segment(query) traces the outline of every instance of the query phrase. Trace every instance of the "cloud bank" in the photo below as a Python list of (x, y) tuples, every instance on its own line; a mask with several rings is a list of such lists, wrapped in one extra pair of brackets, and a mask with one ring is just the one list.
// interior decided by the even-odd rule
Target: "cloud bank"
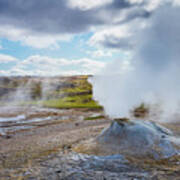
[[(33, 0), (29, 1), (25, 0), (0, 0), (0, 37), (4, 37), (10, 40), (15, 41), (19, 41), (23, 44), (37, 48), (46, 48), (53, 45), (57, 47), (57, 42), (64, 40), (64, 36), (68, 37), (77, 34), (82, 33), (86, 33), (90, 31), (95, 32), (100, 28), (106, 28), (110, 26), (114, 26), (131, 21), (138, 18), (148, 18), (151, 13), (160, 3), (156, 3), (157, 5), (153, 8), (148, 8), (153, 4), (148, 1), (122, 0), (87, 0), (47, 0), (39, 1)], [(107, 46), (114, 46), (114, 43), (103, 43)], [(114, 39), (117, 37), (111, 37)], [(157, 1), (161, 2), (160, 0)]]
[(66, 75), (70, 75), (93, 74), (97, 73), (104, 67), (106, 63), (99, 61), (97, 61), (92, 59), (84, 58), (78, 59), (52, 58), (47, 56), (43, 56), (37, 55), (30, 56), (23, 60), (19, 60), (11, 56), (0, 54), (0, 63), (3, 64), (12, 62), (16, 63), (15, 65), (7, 70), (1, 70), (0, 68), (0, 74), (1, 76), (22, 75), (20, 76), (24, 75), (49, 76)]
[[(151, 17), (155, 15), (163, 5), (171, 1), (169, 0), (95, 0), (45, 0), (41, 1), (33, 0), (29, 1), (25, 0), (0, 0), (0, 37), (2, 41), (0, 48), (1, 52), (7, 54), (8, 50), (3, 50), (7, 47), (3, 47), (4, 43), (3, 39), (15, 42), (20, 42), (20, 46), (29, 46), (35, 48), (36, 52), (31, 54), (32, 58), (36, 54), (40, 54), (37, 50), (44, 48), (48, 50), (52, 49), (61, 48), (61, 44), (68, 40), (70, 47), (72, 41), (78, 36), (86, 36), (83, 40), (84, 52), (87, 58), (83, 58), (78, 54), (79, 59), (88, 59), (87, 64), (89, 66), (91, 59), (93, 65), (97, 62), (101, 62), (94, 59), (113, 59), (113, 55), (118, 52), (131, 55), (139, 44), (139, 40), (136, 36), (145, 30), (151, 21)], [(17, 72), (25, 74), (25, 68), (20, 66), (23, 62), (30, 57), (26, 57), (23, 61), (16, 56), (17, 61), (16, 66), (7, 71), (5, 69), (1, 69), (1, 74), (12, 74), (13, 71), (15, 76)], [(36, 68), (36, 61), (34, 66), (29, 64), (29, 67), (35, 68), (34, 73), (42, 74), (46, 71), (38, 71)], [(79, 69), (74, 66), (71, 68), (74, 75), (75, 71), (79, 73), (81, 68), (81, 63), (79, 63)], [(94, 73), (96, 71), (88, 70), (87, 66), (80, 72), (90, 72)], [(178, 0), (173, 0), (172, 2), (176, 7), (180, 4)], [(31, 74), (34, 70), (30, 69), (26, 68), (26, 72)], [(4, 65), (5, 60), (10, 61), (4, 57), (2, 61)], [(53, 62), (57, 62), (55, 58), (51, 58)], [(72, 62), (72, 60), (65, 57), (66, 60)], [(60, 72), (65, 72), (62, 69), (67, 69), (63, 67)], [(59, 69), (51, 72), (59, 72)]]

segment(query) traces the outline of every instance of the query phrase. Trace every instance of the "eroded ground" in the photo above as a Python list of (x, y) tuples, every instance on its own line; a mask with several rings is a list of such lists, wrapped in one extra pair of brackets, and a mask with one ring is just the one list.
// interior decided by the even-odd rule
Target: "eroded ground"
[[(1, 143), (0, 150), (0, 164), (1, 170), (0, 172), (1, 178), (10, 179), (17, 173), (17, 177), (21, 177), (21, 172), (32, 166), (37, 163), (36, 160), (46, 158), (50, 154), (54, 154), (68, 150), (70, 150), (72, 146), (80, 141), (96, 136), (103, 128), (109, 124), (108, 120), (102, 118), (102, 111), (97, 111), (85, 109), (81, 110), (75, 109), (63, 110), (40, 108), (17, 108), (13, 111), (7, 112), (4, 108), (0, 114), (1, 118), (0, 127), (1, 131), (0, 142)], [(89, 117), (100, 117), (100, 119), (94, 120), (85, 120)], [(11, 121), (4, 122), (5, 118), (12, 118)]]
[[(87, 141), (98, 136), (101, 131), (106, 127), (108, 127), (111, 122), (103, 113), (101, 110), (80, 109), (60, 109), (62, 110), (34, 107), (28, 107), (24, 108), (20, 107), (15, 107), (13, 112), (12, 107), (10, 112), (8, 109), (1, 109), (0, 118), (1, 133), (0, 142), (0, 170), (0, 179), (58, 179), (63, 180), (67, 179), (71, 180), (82, 179), (133, 179), (180, 179), (180, 156), (177, 155), (168, 159), (158, 160), (155, 161), (150, 158), (142, 159), (130, 157), (116, 156), (97, 156), (96, 151), (94, 154), (86, 155), (80, 154), (74, 151), (77, 145)], [(166, 124), (173, 131), (175, 135), (179, 135), (180, 129), (180, 124), (176, 123)], [(4, 122), (5, 118), (9, 121)]]

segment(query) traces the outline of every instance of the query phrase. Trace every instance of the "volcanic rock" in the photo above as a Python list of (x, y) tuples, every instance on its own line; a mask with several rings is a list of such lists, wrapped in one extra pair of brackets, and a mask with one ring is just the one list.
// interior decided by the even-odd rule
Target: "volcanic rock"
[(106, 129), (97, 137), (96, 142), (101, 152), (101, 150), (109, 153), (110, 154), (122, 154), (140, 156), (144, 156), (144, 155), (155, 158), (168, 157), (175, 155), (177, 152), (171, 140), (171, 138), (173, 135), (171, 131), (153, 122), (147, 121), (143, 121), (123, 119), (115, 119), (110, 126)]

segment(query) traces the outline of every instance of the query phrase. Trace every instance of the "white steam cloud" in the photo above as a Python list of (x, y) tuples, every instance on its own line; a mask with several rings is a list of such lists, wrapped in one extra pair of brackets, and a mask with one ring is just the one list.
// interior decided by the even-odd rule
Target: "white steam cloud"
[(150, 104), (160, 104), (163, 109), (164, 115), (172, 115), (178, 111), (180, 100), (180, 20), (180, 7), (174, 7), (169, 4), (168, 6), (160, 7), (150, 19), (144, 29), (139, 32), (136, 36), (137, 47), (136, 47), (132, 57), (130, 60), (122, 61), (115, 61), (104, 68), (103, 75), (96, 76), (93, 80), (92, 78), (94, 98), (100, 102), (104, 106), (106, 113), (112, 117), (117, 117), (128, 116), (130, 110), (143, 102)]

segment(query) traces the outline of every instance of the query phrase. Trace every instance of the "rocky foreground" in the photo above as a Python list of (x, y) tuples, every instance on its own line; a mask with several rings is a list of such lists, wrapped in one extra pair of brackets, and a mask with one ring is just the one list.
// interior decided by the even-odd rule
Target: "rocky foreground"
[[(99, 136), (104, 128), (108, 128), (112, 122), (107, 117), (103, 117), (103, 112), (85, 109), (81, 110), (74, 109), (64, 110), (57, 110), (50, 113), (50, 109), (46, 110), (47, 111), (41, 109), (43, 113), (40, 110), (35, 113), (34, 111), (26, 113), (26, 117), (22, 122), (27, 121), (29, 127), (32, 122), (32, 128), (24, 129), (18, 129), (14, 132), (10, 131), (6, 135), (2, 135), (0, 138), (1, 147), (0, 145), (0, 179), (22, 179), (35, 180), (41, 179), (54, 180), (58, 179), (63, 180), (86, 180), (95, 179), (100, 180), (131, 179), (161, 179), (180, 180), (180, 156), (178, 153), (174, 153), (169, 156), (160, 158), (156, 158), (149, 156), (137, 157), (135, 152), (133, 155), (127, 154), (118, 154), (114, 153), (108, 154), (107, 152), (99, 151), (96, 148), (92, 150), (92, 143), (102, 136)], [(173, 136), (180, 136), (180, 124), (177, 123), (163, 124), (172, 131)], [(42, 118), (43, 121), (28, 121), (36, 117)], [(138, 136), (134, 136), (134, 146), (138, 145)], [(44, 121), (44, 114), (54, 118)], [(108, 146), (104, 146), (104, 148), (108, 148)], [(174, 148), (178, 150), (178, 146)], [(102, 132), (107, 133), (107, 130)]]

